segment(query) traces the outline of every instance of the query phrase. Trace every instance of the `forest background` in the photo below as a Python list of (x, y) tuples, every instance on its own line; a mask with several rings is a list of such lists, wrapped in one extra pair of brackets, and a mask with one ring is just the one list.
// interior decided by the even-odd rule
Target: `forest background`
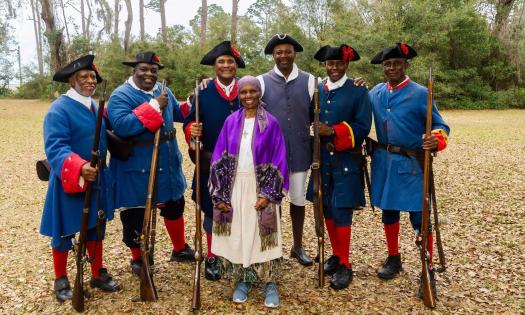
[[(95, 53), (97, 66), (108, 83), (109, 91), (120, 85), (131, 71), (120, 62), (133, 57), (139, 51), (152, 50), (158, 53), (166, 67), (161, 73), (178, 98), (183, 100), (192, 91), (195, 79), (213, 75), (212, 68), (198, 64), (203, 54), (222, 40), (232, 40), (239, 49), (248, 66), (237, 74), (262, 74), (273, 67), (271, 57), (263, 55), (263, 49), (270, 37), (277, 33), (287, 33), (296, 38), (306, 48), (295, 60), (300, 68), (319, 76), (324, 76), (324, 68), (311, 57), (320, 46), (328, 44), (334, 46), (345, 42), (355, 48), (362, 59), (350, 65), (349, 76), (361, 76), (372, 86), (384, 80), (381, 66), (370, 65), (370, 59), (381, 49), (397, 42), (407, 42), (418, 51), (418, 57), (412, 61), (408, 74), (417, 82), (425, 84), (429, 67), (433, 67), (435, 96), (440, 108), (484, 109), (525, 108), (525, 0), (258, 0), (250, 6), (244, 15), (238, 14), (239, 0), (231, 0), (231, 14), (217, 4), (208, 4), (206, 0), (187, 0), (201, 2), (201, 6), (191, 20), (189, 28), (178, 24), (166, 26), (166, 2), (170, 0), (1, 0), (0, 5), (0, 97), (39, 98), (52, 98), (67, 87), (52, 82), (51, 75), (70, 61), (86, 53)], [(13, 22), (22, 7), (31, 14), (27, 27), (33, 27), (37, 50), (38, 64), (21, 67), (16, 58), (17, 44), (13, 35)], [(157, 12), (162, 26), (154, 37), (144, 32), (144, 10)], [(79, 18), (66, 15), (66, 7), (74, 7)], [(9, 88), (11, 82), (22, 82), (16, 92)], [(139, 34), (131, 33), (133, 23), (140, 23)], [(139, 1), (139, 12), (132, 10), (132, 1)]]

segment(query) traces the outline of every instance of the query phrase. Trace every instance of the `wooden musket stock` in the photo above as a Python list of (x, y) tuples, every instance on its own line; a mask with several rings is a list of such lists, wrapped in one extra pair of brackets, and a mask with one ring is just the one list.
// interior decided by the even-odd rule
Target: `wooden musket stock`
[[(201, 211), (200, 170), (200, 151), (201, 141), (200, 137), (195, 137), (195, 178), (196, 184), (195, 207), (195, 266), (194, 281), (192, 299), (192, 310), (199, 310), (201, 306), (200, 285), (201, 264), (203, 260), (202, 247), (202, 233)], [(198, 80), (195, 81), (195, 115), (196, 119), (195, 122), (198, 126), (200, 122), (199, 110), (200, 112)]]

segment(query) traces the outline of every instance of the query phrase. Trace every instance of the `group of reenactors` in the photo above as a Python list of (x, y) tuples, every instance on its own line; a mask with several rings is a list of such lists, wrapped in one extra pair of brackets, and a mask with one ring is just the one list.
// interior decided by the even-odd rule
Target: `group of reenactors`
[[(208, 188), (211, 156), (226, 118), (243, 106), (239, 100), (237, 69), (246, 67), (242, 55), (227, 40), (216, 46), (202, 58), (201, 64), (212, 66), (215, 74), (214, 78), (202, 81), (198, 96), (192, 95), (182, 108), (170, 89), (157, 82), (159, 73), (164, 66), (156, 52), (142, 52), (123, 64), (133, 69), (130, 77), (111, 93), (102, 128), (133, 143), (132, 152), (124, 156), (111, 152), (108, 167), (106, 163), (108, 140), (101, 136), (99, 148), (100, 162), (96, 168), (89, 165), (94, 134), (97, 105), (92, 98), (98, 83), (102, 82), (101, 74), (93, 62), (94, 56), (88, 55), (75, 60), (54, 75), (54, 81), (69, 83), (70, 89), (53, 102), (44, 120), (45, 153), (52, 169), (40, 229), (43, 235), (50, 236), (55, 277), (54, 292), (58, 301), (63, 302), (72, 298), (72, 290), (67, 275), (67, 259), (75, 234), (79, 231), (86, 184), (90, 181), (99, 197), (92, 200), (90, 211), (87, 250), (91, 259), (91, 287), (114, 293), (122, 288), (103, 265), (103, 243), (106, 221), (113, 219), (114, 211), (118, 208), (123, 228), (123, 241), (130, 251), (132, 272), (138, 274), (142, 265), (140, 244), (137, 237), (142, 227), (152, 153), (154, 133), (160, 129), (156, 202), (173, 246), (170, 261), (195, 261), (195, 251), (186, 243), (184, 218), (186, 181), (182, 165), (183, 159), (175, 135), (174, 122), (181, 122), (192, 159), (197, 136), (202, 144), (200, 156), (200, 188), (192, 181), (193, 199), (198, 188), (201, 193), (201, 208), (204, 214), (203, 227), (206, 233), (205, 277), (212, 282), (221, 278), (221, 265), (213, 251), (214, 202)], [(413, 229), (417, 232), (421, 229), (423, 188), (422, 168), (417, 156), (426, 149), (441, 151), (446, 147), (449, 128), (434, 104), (432, 114), (432, 134), (425, 137), (427, 89), (411, 80), (406, 74), (410, 60), (418, 54), (408, 44), (400, 43), (377, 52), (370, 63), (382, 65), (386, 81), (369, 90), (346, 75), (350, 63), (361, 59), (354, 47), (344, 44), (336, 47), (324, 46), (313, 57), (324, 65), (327, 77), (318, 83), (319, 125), (324, 220), (333, 253), (324, 264), (324, 272), (332, 276), (330, 286), (337, 290), (348, 287), (353, 277), (350, 250), (353, 212), (365, 206), (362, 146), (370, 131), (373, 115), (377, 141), (369, 141), (368, 151), (372, 155), (370, 204), (381, 209), (389, 256), (377, 272), (382, 279), (392, 279), (403, 269), (398, 244), (400, 212), (408, 210)], [(288, 196), (293, 238), (290, 256), (306, 267), (313, 264), (302, 243), (306, 200), (313, 196), (312, 179), (307, 186), (307, 175), (312, 163), (310, 136), (313, 117), (313, 100), (316, 80), (313, 75), (299, 69), (293, 60), (304, 49), (292, 36), (279, 34), (271, 37), (263, 52), (273, 57), (275, 64), (273, 69), (257, 77), (266, 110), (278, 120), (284, 139), (289, 180)], [(196, 101), (199, 101), (199, 123), (196, 122)], [(432, 238), (429, 234), (428, 251), (432, 256)]]

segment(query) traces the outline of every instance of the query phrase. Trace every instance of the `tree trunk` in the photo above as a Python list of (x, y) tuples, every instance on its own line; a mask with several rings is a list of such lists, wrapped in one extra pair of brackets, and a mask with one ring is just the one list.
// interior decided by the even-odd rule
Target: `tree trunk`
[(46, 26), (45, 36), (46, 36), (49, 45), (50, 57), (50, 67), (52, 72), (55, 72), (62, 68), (64, 64), (64, 56), (63, 37), (62, 30), (57, 29), (55, 21), (53, 4), (53, 0), (40, 0), (42, 10), (41, 14)]
[(114, 41), (118, 41), (119, 39), (119, 15), (121, 7), (120, 4), (120, 0), (114, 0), (114, 20), (113, 39)]
[(68, 28), (68, 24), (65, 13), (64, 7), (63, 0), (60, 0), (60, 3), (63, 17), (64, 21), (64, 24), (66, 32), (67, 43), (70, 43), (70, 38)]
[(161, 29), (162, 39), (163, 45), (166, 46), (167, 44), (167, 38), (166, 19), (165, 8), (165, 4), (167, 0), (160, 0), (159, 4), (160, 4), (161, 25)]
[(237, 17), (238, 9), (238, 4), (239, 0), (232, 0), (232, 9), (231, 28), (231, 41), (233, 45), (236, 45), (237, 39), (237, 25), (238, 15)]
[(496, 4), (496, 12), (493, 31), (495, 35), (500, 36), (502, 32), (507, 26), (510, 13), (511, 13), (514, 2), (514, 0), (498, 0)]
[(96, 0), (95, 2), (96, 4), (97, 2), (100, 7), (99, 15), (97, 20), (101, 20), (102, 24), (102, 26), (97, 33), (96, 42), (99, 43), (102, 38), (103, 33), (105, 33), (109, 35), (111, 35), (111, 29), (113, 21), (113, 14), (110, 6), (107, 0)]
[(91, 29), (92, 11), (90, 0), (86, 0), (86, 4), (88, 11), (88, 15), (86, 21), (86, 32), (88, 43), (88, 45), (91, 39)]
[(203, 52), (205, 48), (206, 44), (206, 38), (207, 18), (207, 13), (208, 9), (207, 4), (207, 0), (202, 0), (201, 11), (201, 19), (200, 40), (200, 48), (201, 52)]
[(80, 7), (81, 19), (82, 35), (87, 39), (86, 27), (85, 16), (84, 0), (80, 0)]
[(130, 37), (132, 24), (133, 18), (133, 14), (132, 9), (131, 0), (124, 0), (124, 1), (126, 5), (127, 15), (127, 19), (125, 22), (125, 27), (124, 46), (124, 50), (127, 54)]
[(140, 32), (140, 40), (143, 41), (145, 40), (145, 36), (144, 15), (144, 0), (139, 0), (139, 14)]
[(32, 8), (32, 13), (34, 28), (36, 45), (38, 64), (39, 74), (43, 76), (43, 67), (42, 48), (40, 38), (39, 39), (40, 33), (40, 24), (38, 23), (39, 19), (36, 18), (39, 16), (38, 12), (38, 8), (35, 4), (35, 0), (30, 0), (31, 10)]

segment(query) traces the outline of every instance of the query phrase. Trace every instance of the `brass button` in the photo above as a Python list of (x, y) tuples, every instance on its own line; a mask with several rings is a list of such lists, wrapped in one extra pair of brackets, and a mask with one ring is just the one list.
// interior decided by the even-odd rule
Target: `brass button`
[(329, 100), (327, 100), (327, 104), (330, 104), (332, 102)]
[(325, 110), (325, 114), (328, 114), (330, 112), (327, 110)]

